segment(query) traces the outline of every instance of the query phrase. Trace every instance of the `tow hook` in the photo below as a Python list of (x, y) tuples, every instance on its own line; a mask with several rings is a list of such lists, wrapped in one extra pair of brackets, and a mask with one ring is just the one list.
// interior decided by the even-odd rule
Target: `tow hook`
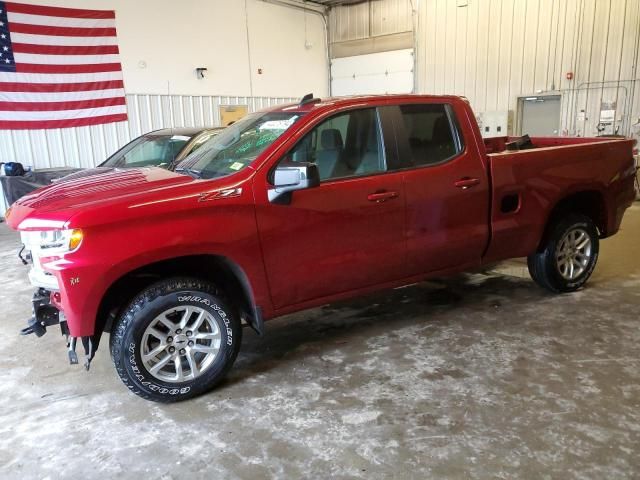
[(32, 316), (27, 322), (27, 327), (21, 329), (20, 334), (25, 335), (34, 333), (38, 337), (43, 336), (46, 332), (46, 327), (55, 325), (61, 322), (59, 311), (50, 303), (50, 292), (44, 289), (38, 289), (34, 294), (32, 298)]
[(27, 322), (27, 327), (20, 330), (20, 335), (28, 335), (34, 333), (38, 337), (42, 337), (46, 332), (45, 326), (40, 323), (35, 317), (31, 317)]

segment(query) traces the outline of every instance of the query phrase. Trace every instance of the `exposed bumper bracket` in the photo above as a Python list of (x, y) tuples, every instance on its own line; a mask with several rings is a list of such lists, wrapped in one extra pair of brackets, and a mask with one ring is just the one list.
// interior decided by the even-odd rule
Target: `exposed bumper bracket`
[(84, 351), (85, 356), (84, 363), (84, 368), (88, 371), (90, 367), (91, 362), (95, 354), (92, 338), (88, 336), (83, 336), (85, 337), (69, 337), (67, 345), (68, 353), (70, 364), (74, 365), (79, 363), (78, 356), (76, 352), (77, 340), (80, 338)]
[(70, 337), (67, 345), (68, 351), (68, 355), (70, 364), (75, 365), (73, 364), (78, 364), (78, 357), (76, 352), (75, 351), (77, 342), (77, 338), (75, 337)]
[(92, 338), (88, 336), (81, 337), (84, 350), (85, 356), (84, 366), (85, 370), (89, 371), (91, 362), (95, 354), (93, 346)]
[(93, 339), (89, 336), (79, 337), (70, 337), (65, 315), (51, 303), (51, 292), (40, 287), (34, 294), (32, 299), (33, 307), (33, 316), (29, 319), (25, 328), (21, 329), (20, 334), (25, 335), (34, 334), (38, 337), (43, 336), (46, 332), (46, 327), (59, 324), (63, 335), (67, 338), (67, 351), (70, 364), (74, 365), (79, 363), (78, 355), (76, 352), (77, 341), (80, 337), (84, 351), (84, 367), (88, 372), (92, 360), (95, 354), (95, 348)]

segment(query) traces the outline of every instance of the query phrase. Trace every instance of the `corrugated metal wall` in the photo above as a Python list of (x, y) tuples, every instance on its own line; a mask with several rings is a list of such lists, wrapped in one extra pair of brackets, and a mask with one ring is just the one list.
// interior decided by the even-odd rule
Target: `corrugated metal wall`
[[(632, 127), (640, 116), (640, 81), (637, 67), (640, 41), (640, 0), (413, 0), (417, 16), (417, 91), (436, 94), (457, 94), (467, 96), (477, 112), (504, 110), (517, 111), (518, 96), (555, 91), (562, 95), (562, 131), (570, 135), (596, 135), (602, 101), (617, 101), (616, 122), (623, 134), (635, 133)], [(371, 30), (372, 11), (381, 12), (386, 26), (396, 25), (397, 32), (405, 31), (412, 4), (412, 0), (376, 0), (366, 3), (332, 9), (330, 13), (331, 42), (360, 38)], [(573, 80), (566, 79), (567, 72), (574, 72)], [(400, 12), (396, 21), (390, 18), (396, 11)]]
[(152, 130), (168, 127), (195, 126), (219, 126), (219, 105), (248, 105), (250, 111), (255, 111), (276, 104), (297, 101), (293, 98), (210, 96), (127, 95), (127, 102), (129, 121), (105, 125), (51, 130), (25, 131), (0, 131), (0, 162), (17, 161), (35, 168), (42, 168), (66, 166), (81, 167), (91, 167), (105, 160), (108, 156), (133, 138)]
[(386, 0), (361, 3), (353, 5), (340, 6), (332, 8), (329, 15), (329, 29), (330, 43), (335, 43), (410, 31), (412, 30), (412, 12), (409, 0)]
[[(467, 96), (477, 111), (517, 110), (517, 96), (556, 91), (562, 94), (561, 128), (566, 135), (596, 136), (602, 102), (617, 102), (617, 121), (621, 133), (630, 134), (640, 112), (637, 72), (638, 43), (640, 36), (640, 1), (629, 0), (469, 0), (467, 7), (456, 7), (457, 2), (449, 0), (424, 0), (420, 7), (418, 46), (418, 85), (420, 91), (432, 93), (453, 93)], [(573, 80), (566, 79), (567, 72), (574, 72)]]

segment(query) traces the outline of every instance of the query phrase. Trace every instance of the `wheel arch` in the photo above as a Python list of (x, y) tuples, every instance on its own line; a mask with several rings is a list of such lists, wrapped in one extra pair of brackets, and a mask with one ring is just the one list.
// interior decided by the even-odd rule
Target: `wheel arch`
[(550, 211), (545, 226), (544, 231), (538, 246), (538, 252), (544, 245), (548, 237), (550, 230), (557, 219), (568, 213), (575, 213), (582, 214), (588, 217), (593, 221), (597, 228), (600, 236), (603, 238), (607, 236), (608, 215), (607, 211), (605, 198), (603, 194), (600, 190), (590, 189), (571, 193), (560, 199)]
[(188, 255), (157, 261), (140, 266), (122, 275), (109, 285), (102, 297), (97, 311), (94, 337), (99, 336), (105, 331), (110, 331), (113, 322), (121, 310), (144, 288), (161, 279), (173, 276), (187, 276), (213, 282), (238, 309), (242, 318), (261, 336), (264, 332), (264, 323), (260, 309), (256, 304), (253, 290), (247, 275), (240, 266), (227, 257), (221, 255), (205, 254), (197, 255)]

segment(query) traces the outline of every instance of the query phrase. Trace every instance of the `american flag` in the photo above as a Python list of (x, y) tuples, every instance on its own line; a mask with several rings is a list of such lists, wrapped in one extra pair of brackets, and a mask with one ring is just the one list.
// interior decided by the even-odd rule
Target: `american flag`
[(115, 11), (77, 9), (42, 6), (0, 1), (0, 129), (41, 129), (83, 126), (123, 121), (127, 120), (124, 87), (115, 27)]

